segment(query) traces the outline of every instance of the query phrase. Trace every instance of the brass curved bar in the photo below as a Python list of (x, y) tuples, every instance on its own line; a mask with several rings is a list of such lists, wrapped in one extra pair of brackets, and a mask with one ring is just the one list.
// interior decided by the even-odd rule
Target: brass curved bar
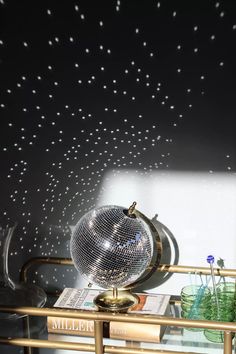
[(47, 264), (62, 265), (73, 266), (73, 262), (71, 258), (50, 257), (49, 257), (34, 257), (30, 259), (25, 263), (23, 265), (20, 272), (20, 281), (26, 282), (27, 280), (27, 274), (29, 269), (33, 266), (37, 264)]
[[(27, 274), (29, 269), (33, 266), (37, 264), (53, 264), (58, 265), (73, 266), (73, 262), (71, 258), (50, 257), (52, 258), (46, 257), (36, 257), (28, 260), (22, 267), (20, 274), (20, 280), (26, 283), (27, 279)], [(156, 271), (163, 272), (177, 273), (196, 274), (210, 275), (211, 271), (209, 267), (201, 267), (187, 266), (175, 265), (161, 264), (157, 267)], [(214, 274), (217, 276), (223, 276), (236, 277), (236, 269), (228, 269), (214, 268)]]
[(64, 317), (68, 317), (76, 319), (84, 319), (96, 321), (104, 321), (111, 322), (109, 321), (135, 323), (148, 324), (161, 325), (193, 328), (204, 328), (216, 330), (220, 330), (232, 332), (236, 332), (236, 323), (234, 322), (213, 321), (201, 320), (196, 320), (181, 318), (175, 318), (171, 317), (150, 315), (114, 313), (110, 312), (86, 311), (70, 309), (52, 308), (23, 307), (10, 307), (0, 306), (0, 312), (5, 312), (30, 315), (33, 316), (43, 316)]
[[(96, 346), (92, 344), (88, 344), (76, 342), (54, 341), (30, 339), (22, 338), (0, 338), (0, 343), (7, 345), (20, 346), (27, 346), (39, 348), (61, 349), (68, 350), (82, 351), (95, 352), (96, 350)], [(102, 353), (119, 354), (162, 354), (186, 354), (186, 352), (163, 350), (126, 347), (105, 345), (104, 344)], [(199, 353), (193, 352), (190, 354), (201, 354)]]
[[(211, 271), (209, 267), (204, 267), (186, 266), (176, 265), (160, 264), (157, 270), (157, 271), (164, 272), (192, 274), (211, 275)], [(214, 275), (219, 276), (223, 276), (236, 277), (236, 269), (228, 269), (214, 268)]]

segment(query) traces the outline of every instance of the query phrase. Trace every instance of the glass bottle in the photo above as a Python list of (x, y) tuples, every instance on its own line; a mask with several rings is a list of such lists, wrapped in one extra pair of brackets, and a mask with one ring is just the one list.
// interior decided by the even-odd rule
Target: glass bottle
[[(46, 295), (43, 289), (37, 286), (23, 283), (17, 283), (12, 280), (9, 274), (8, 264), (9, 246), (16, 227), (16, 223), (13, 227), (6, 227), (4, 230), (0, 225), (0, 306), (26, 306), (41, 307), (45, 304), (46, 300)], [(24, 316), (10, 313), (0, 313), (0, 319), (15, 319)]]

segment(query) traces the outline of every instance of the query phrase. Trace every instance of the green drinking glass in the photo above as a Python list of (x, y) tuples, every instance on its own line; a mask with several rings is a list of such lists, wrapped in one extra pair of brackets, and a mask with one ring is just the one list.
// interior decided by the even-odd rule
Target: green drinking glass
[[(235, 322), (235, 310), (236, 288), (236, 283), (232, 282), (222, 282), (216, 286), (216, 295), (212, 293), (210, 308), (210, 320), (214, 321), (218, 321)], [(205, 337), (212, 342), (223, 343), (224, 339), (224, 331), (206, 329), (204, 332)], [(217, 300), (216, 298), (217, 295)]]
[[(189, 285), (182, 288), (181, 293), (181, 316), (182, 318), (198, 320), (203, 320), (210, 319), (210, 311), (211, 295), (210, 291), (206, 286), (196, 285)], [(187, 328), (188, 330), (195, 331), (202, 331), (202, 328)]]

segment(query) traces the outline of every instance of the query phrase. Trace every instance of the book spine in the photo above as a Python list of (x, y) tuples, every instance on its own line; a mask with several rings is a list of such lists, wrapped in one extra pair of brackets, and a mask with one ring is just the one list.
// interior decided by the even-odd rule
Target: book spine
[[(161, 338), (162, 329), (159, 325), (132, 323), (125, 322), (120, 322), (110, 321), (110, 327), (108, 323), (104, 323), (104, 336), (112, 339), (127, 340), (159, 343)], [(47, 322), (48, 332), (56, 334), (62, 334), (82, 336), (87, 336), (89, 337), (94, 336), (94, 322), (89, 320), (53, 317), (47, 317)]]

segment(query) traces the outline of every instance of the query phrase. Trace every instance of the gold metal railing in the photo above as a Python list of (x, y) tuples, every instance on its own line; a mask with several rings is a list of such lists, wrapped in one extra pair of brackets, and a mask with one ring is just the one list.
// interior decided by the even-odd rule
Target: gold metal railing
[[(48, 264), (61, 265), (74, 266), (72, 259), (68, 258), (50, 257), (52, 258), (44, 257), (36, 257), (31, 259), (24, 264), (21, 270), (20, 277), (21, 281), (27, 281), (27, 274), (29, 270), (33, 265), (42, 264)], [(211, 273), (210, 267), (200, 267), (186, 266), (176, 265), (160, 264), (156, 271), (163, 272), (189, 274), (210, 275)], [(217, 276), (223, 276), (236, 277), (236, 269), (228, 269), (214, 268), (214, 274)]]
[[(68, 317), (76, 319), (82, 319), (93, 320), (95, 331), (94, 336), (95, 340), (95, 344), (88, 344), (80, 342), (70, 342), (23, 338), (4, 338), (0, 337), (0, 344), (21, 346), (29, 348), (28, 353), (31, 353), (30, 348), (36, 347), (41, 348), (62, 349), (69, 350), (95, 352), (97, 354), (109, 353), (113, 354), (156, 354), (160, 353), (169, 354), (186, 354), (186, 352), (163, 350), (115, 346), (104, 345), (103, 340), (103, 322), (117, 321), (122, 322), (149, 324), (153, 324), (167, 326), (174, 326), (182, 328), (197, 328), (219, 330), (224, 331), (224, 335), (223, 354), (232, 354), (232, 333), (236, 332), (236, 323), (230, 322), (224, 322), (196, 320), (159, 316), (148, 315), (111, 313), (106, 312), (84, 311), (64, 309), (48, 308), (20, 307), (13, 308), (11, 307), (0, 307), (0, 312), (10, 312), (20, 314), (25, 314), (29, 316), (41, 316)], [(29, 270), (33, 265), (44, 264), (73, 265), (72, 260), (67, 258), (54, 258), (38, 257), (30, 260), (21, 268), (21, 281), (27, 281), (27, 275)], [(158, 266), (158, 271), (164, 272), (179, 273), (207, 274), (211, 274), (209, 268), (172, 265), (164, 265)], [(236, 269), (220, 269), (218, 268), (213, 271), (218, 276), (225, 276), (236, 277)], [(195, 351), (191, 354), (198, 354)]]
[(71, 342), (58, 342), (46, 340), (22, 338), (0, 338), (0, 343), (5, 344), (12, 345), (27, 346), (43, 348), (54, 348), (80, 351), (81, 350), (95, 352), (97, 354), (101, 354), (110, 352), (115, 353), (153, 353), (185, 353), (183, 352), (143, 349), (139, 348), (129, 348), (116, 346), (112, 346), (112, 352), (110, 346), (103, 345), (103, 322), (108, 322), (113, 321), (135, 323), (182, 327), (183, 328), (198, 328), (224, 331), (224, 354), (232, 354), (232, 332), (236, 332), (236, 324), (232, 322), (221, 322), (201, 320), (194, 320), (161, 316), (130, 314), (110, 313), (106, 312), (84, 311), (64, 309), (48, 308), (22, 307), (0, 307), (0, 312), (13, 312), (17, 314), (26, 314), (30, 316), (40, 316), (69, 317), (75, 319), (80, 319), (93, 320), (95, 325), (95, 345)]

